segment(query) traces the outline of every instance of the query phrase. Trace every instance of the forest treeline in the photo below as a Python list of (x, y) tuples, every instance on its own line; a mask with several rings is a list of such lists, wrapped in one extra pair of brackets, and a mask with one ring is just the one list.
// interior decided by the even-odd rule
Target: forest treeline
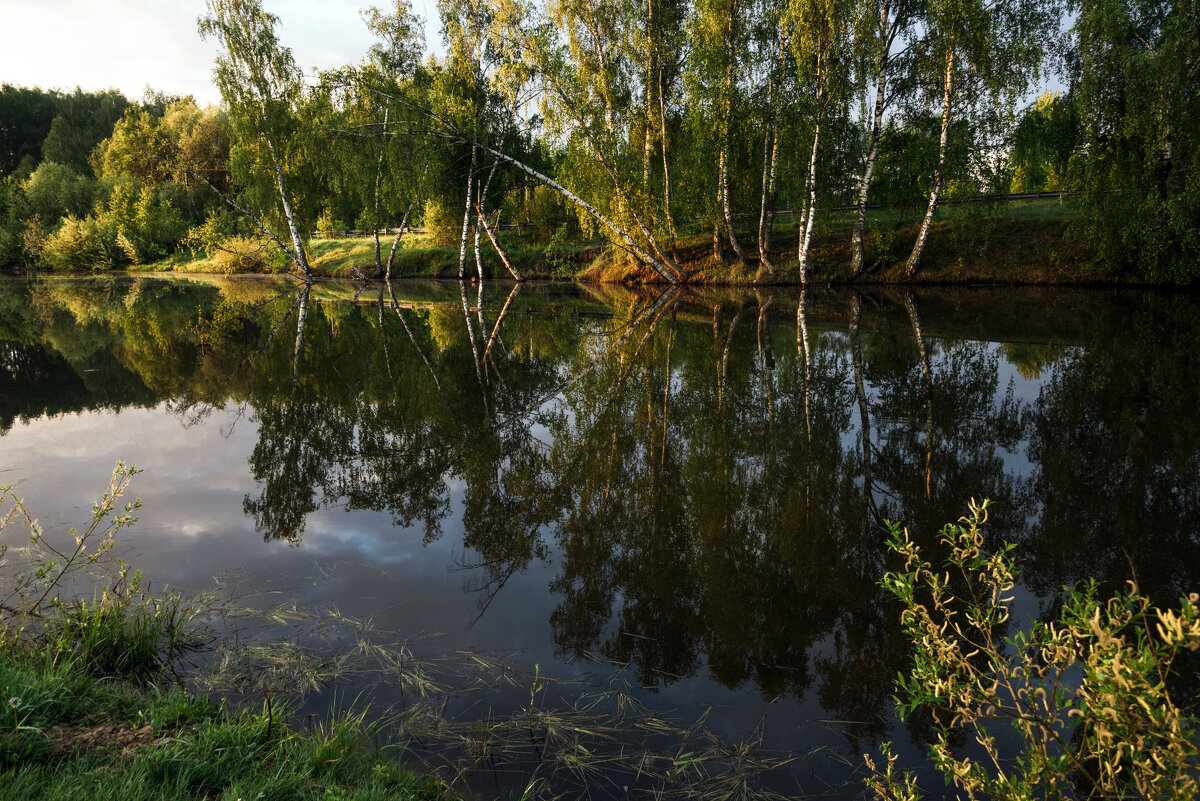
[[(220, 109), (154, 93), (133, 102), (116, 93), (69, 93), (3, 86), (0, 100), (0, 266), (68, 270), (117, 268), (154, 262), (184, 249), (207, 255), (218, 271), (287, 270), (311, 277), (311, 235), (347, 229), (374, 230), (374, 265), (359, 264), (363, 273), (389, 274), (405, 227), (423, 226), (434, 245), (455, 247), (460, 278), (489, 260), (520, 279), (523, 266), (505, 252), (515, 244), (560, 247), (564, 238), (606, 241), (601, 260), (673, 283), (689, 280), (701, 262), (740, 263), (765, 280), (809, 280), (815, 232), (828, 236), (836, 213), (846, 256), (821, 278), (853, 279), (884, 267), (900, 278), (916, 276), (942, 202), (1049, 189), (1076, 193), (1067, 235), (1084, 244), (1096, 267), (1121, 279), (1188, 284), (1200, 269), (1200, 29), (1195, 4), (1178, 0), (578, 0), (438, 0), (444, 46), (432, 53), (407, 1), (361, 13), (377, 41), (357, 64), (307, 75), (278, 37), (281, 22), (254, 0), (209, 0), (198, 33), (221, 46), (213, 78), (224, 99)], [(867, 212), (875, 204), (907, 210), (889, 221)], [(1064, 87), (1027, 104), (1027, 97), (1049, 79)]]

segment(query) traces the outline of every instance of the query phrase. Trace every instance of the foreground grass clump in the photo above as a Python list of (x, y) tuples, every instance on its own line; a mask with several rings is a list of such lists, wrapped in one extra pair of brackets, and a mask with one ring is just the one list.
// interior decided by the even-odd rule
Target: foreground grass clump
[(23, 543), (5, 542), (0, 548), (9, 594), (0, 603), (0, 799), (435, 799), (444, 796), (443, 786), (414, 777), (370, 742), (372, 731), (363, 714), (342, 714), (300, 732), (287, 725), (288, 712), (268, 697), (261, 709), (196, 696), (184, 690), (175, 670), (180, 656), (203, 645), (207, 636), (198, 622), (204, 606), (178, 596), (149, 594), (122, 562), (93, 601), (62, 597), (65, 580), (85, 568), (101, 569), (119, 530), (133, 524), (137, 501), (115, 510), (136, 469), (119, 464), (106, 493), (94, 507), (90, 525), (55, 544), (6, 487), (0, 489), (0, 536), (24, 523), (29, 532)]
[[(969, 514), (940, 531), (939, 544), (948, 552), (943, 565), (934, 569), (905, 529), (890, 523), (890, 548), (906, 560), (902, 571), (887, 574), (882, 585), (901, 602), (903, 628), (914, 646), (912, 674), (899, 680), (897, 701), (902, 716), (918, 713), (930, 716), (933, 735), (931, 759), (945, 778), (972, 799), (1069, 799), (1096, 798), (1193, 799), (1200, 791), (1200, 763), (1197, 737), (1200, 727), (1194, 705), (1178, 705), (1170, 689), (1180, 677), (1176, 663), (1183, 652), (1200, 649), (1200, 597), (1195, 592), (1180, 601), (1179, 609), (1154, 609), (1131, 580), (1129, 590), (1103, 599), (1095, 581), (1068, 590), (1058, 620), (1007, 636), (1016, 570), (1010, 544), (988, 553), (983, 532), (989, 503), (971, 504)], [(885, 746), (886, 763), (880, 771), (866, 758), (874, 775), (867, 782), (879, 798), (909, 801), (921, 797), (914, 777), (896, 771), (896, 759)], [(962, 744), (977, 748), (970, 755)]]

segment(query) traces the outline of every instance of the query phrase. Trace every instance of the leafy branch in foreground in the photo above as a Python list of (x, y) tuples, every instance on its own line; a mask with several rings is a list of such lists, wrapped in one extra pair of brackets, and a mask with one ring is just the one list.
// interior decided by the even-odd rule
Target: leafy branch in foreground
[[(73, 541), (60, 546), (47, 538), (41, 525), (29, 513), (21, 499), (12, 494), (12, 485), (0, 486), (0, 538), (7, 527), (17, 520), (24, 522), (29, 532), (27, 544), (18, 550), (28, 558), (27, 568), (32, 572), (16, 575), (12, 588), (0, 603), (3, 614), (25, 617), (37, 614), (39, 610), (51, 597), (51, 593), (76, 571), (93, 566), (110, 552), (115, 544), (117, 533), (137, 522), (133, 514), (141, 507), (140, 499), (126, 504), (114, 515), (118, 502), (139, 470), (133, 466), (118, 462), (100, 500), (92, 505), (92, 518), (82, 531), (71, 527), (68, 532)], [(10, 545), (3, 543), (0, 547), (0, 559), (7, 554)]]
[[(1015, 799), (1129, 798), (1190, 799), (1200, 792), (1196, 718), (1193, 707), (1180, 708), (1170, 693), (1173, 664), (1182, 651), (1200, 649), (1200, 597), (1195, 593), (1181, 599), (1179, 609), (1154, 609), (1131, 580), (1129, 590), (1103, 600), (1094, 580), (1067, 590), (1061, 617), (1053, 623), (1035, 622), (1029, 631), (1002, 636), (1010, 620), (1016, 572), (1011, 543), (989, 553), (983, 545), (989, 502), (969, 505), (969, 514), (942, 529), (938, 540), (949, 552), (941, 569), (934, 569), (900, 524), (889, 523), (890, 548), (905, 559), (903, 570), (886, 574), (881, 584), (903, 604), (902, 624), (914, 647), (912, 673), (899, 679), (897, 702), (902, 717), (919, 710), (931, 714), (935, 738), (930, 754), (936, 767), (970, 798)], [(896, 769), (896, 758), (885, 743), (882, 770), (866, 755), (872, 773), (866, 782), (880, 799), (910, 800), (921, 797), (914, 777)], [(1019, 735), (1020, 753), (1010, 754), (997, 740), (1001, 726), (1010, 725)], [(977, 759), (952, 746), (965, 737), (978, 745)]]
[[(195, 622), (204, 610), (204, 603), (186, 603), (177, 593), (150, 594), (139, 571), (132, 572), (122, 559), (108, 560), (119, 532), (137, 522), (134, 514), (141, 506), (140, 499), (122, 504), (121, 500), (138, 468), (118, 462), (99, 501), (92, 504), (92, 517), (82, 530), (71, 528), (61, 543), (47, 533), (9, 486), (0, 487), (0, 567), (13, 584), (0, 604), (0, 646), (17, 647), (22, 643), (41, 646), (56, 664), (69, 664), (99, 675), (150, 679), (171, 669), (177, 657), (202, 645), (205, 638)], [(102, 573), (104, 587), (90, 600), (66, 595), (72, 574), (85, 570)], [(19, 521), (29, 530), (23, 545), (11, 548), (2, 538), (9, 526)], [(2, 559), (20, 554), (25, 560)]]

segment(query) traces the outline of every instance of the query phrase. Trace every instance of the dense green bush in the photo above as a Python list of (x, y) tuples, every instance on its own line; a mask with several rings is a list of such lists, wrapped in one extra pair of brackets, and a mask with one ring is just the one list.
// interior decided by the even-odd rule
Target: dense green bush
[(82, 217), (90, 211), (97, 191), (96, 181), (80, 175), (69, 167), (52, 162), (43, 162), (31, 175), (24, 187), (25, 194), (33, 211), (50, 221), (72, 215)]
[(115, 242), (105, 243), (105, 232), (93, 217), (80, 219), (72, 215), (65, 218), (57, 230), (46, 239), (41, 256), (42, 262), (53, 270), (64, 271), (79, 271), (112, 268)]

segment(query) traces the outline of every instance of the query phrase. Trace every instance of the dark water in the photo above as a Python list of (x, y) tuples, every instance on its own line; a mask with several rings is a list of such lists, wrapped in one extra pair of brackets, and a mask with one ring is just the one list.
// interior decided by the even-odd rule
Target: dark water
[[(880, 521), (896, 519), (927, 540), (974, 497), (993, 499), (992, 536), (1019, 543), (1022, 616), (1053, 615), (1061, 586), (1091, 577), (1119, 587), (1135, 569), (1142, 590), (1161, 603), (1197, 589), (1200, 560), (1200, 304), (1190, 295), (1065, 290), (811, 291), (633, 293), (622, 289), (525, 287), (509, 302), (511, 286), (393, 285), (394, 292), (323, 283), (302, 299), (290, 284), (266, 280), (105, 279), (0, 282), (0, 475), (49, 526), (79, 523), (118, 458), (142, 467), (134, 489), (146, 504), (123, 552), (154, 581), (192, 591), (220, 587), (363, 619), (412, 639), (414, 654), (458, 666), (459, 686), (442, 692), (439, 721), (409, 754), (468, 794), (625, 794), (627, 788), (716, 795), (735, 790), (856, 798), (861, 792), (861, 754), (892, 738), (906, 762), (919, 764), (926, 732), (893, 717), (892, 681), (908, 662), (895, 608), (876, 586), (890, 565)], [(529, 742), (479, 745), (495, 721), (524, 714), (533, 684), (539, 716), (574, 715), (567, 733), (529, 724)], [(372, 682), (368, 698), (381, 710), (408, 703), (403, 688)], [(345, 680), (306, 702), (309, 710), (364, 689)], [(554, 737), (571, 741), (550, 758)]]

